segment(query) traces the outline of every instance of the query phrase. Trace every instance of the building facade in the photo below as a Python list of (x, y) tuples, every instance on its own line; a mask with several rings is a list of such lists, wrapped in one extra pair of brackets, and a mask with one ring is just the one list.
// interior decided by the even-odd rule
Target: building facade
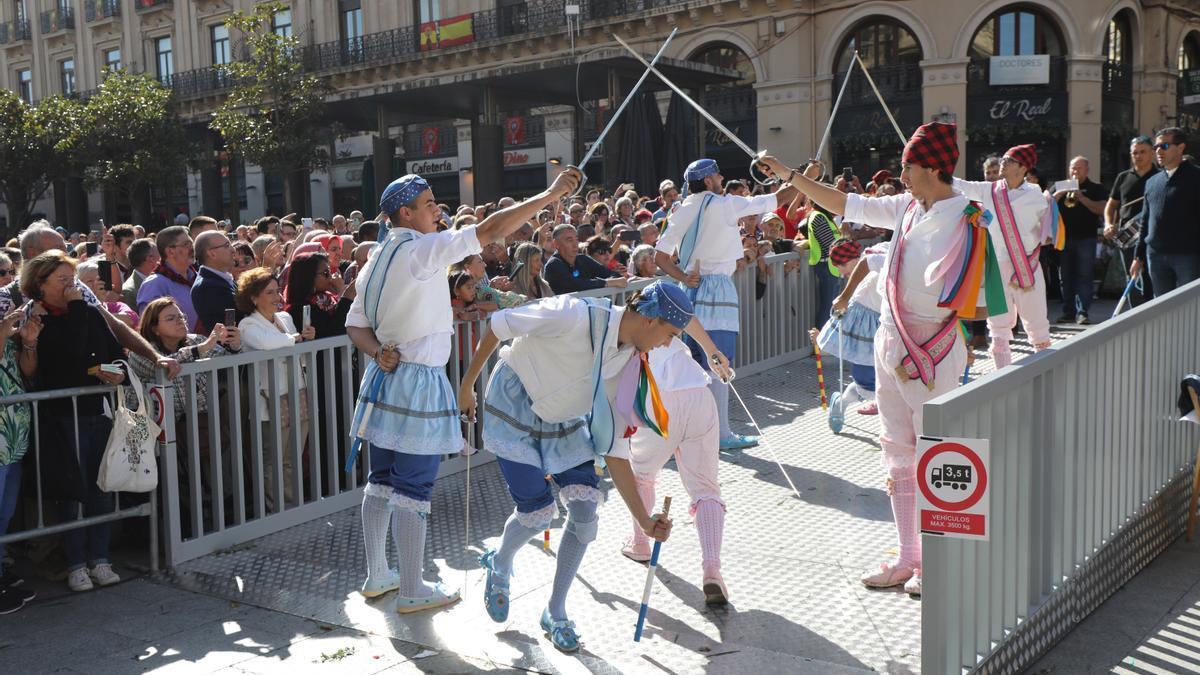
[[(836, 98), (846, 84), (823, 156), (835, 172), (846, 166), (862, 176), (881, 168), (897, 169), (902, 136), (931, 118), (959, 124), (960, 174), (977, 177), (981, 159), (1017, 143), (1037, 142), (1044, 178), (1063, 179), (1070, 156), (1090, 157), (1093, 179), (1109, 180), (1124, 167), (1128, 138), (1171, 124), (1200, 130), (1200, 2), (1119, 0), (987, 0), (982, 2), (779, 0), (415, 0), (403, 3), (292, 0), (273, 22), (274, 30), (300, 39), (299, 60), (330, 83), (329, 112), (345, 135), (336, 142), (329, 171), (310, 175), (305, 211), (318, 215), (369, 208), (379, 187), (399, 173), (416, 171), (428, 176), (441, 200), (470, 203), (537, 191), (563, 166), (581, 159), (643, 68), (611, 39), (614, 33), (646, 55), (655, 53), (670, 30), (678, 29), (659, 66), (748, 145), (765, 149), (798, 164), (816, 153)], [(4, 0), (0, 5), (0, 84), (33, 101), (55, 94), (87, 95), (113, 66), (151, 74), (174, 89), (184, 118), (201, 134), (229, 85), (213, 67), (239, 57), (239, 40), (222, 23), (231, 12), (252, 7), (251, 0)], [(592, 182), (614, 187), (629, 171), (678, 177), (680, 155), (705, 154), (719, 158), (727, 175), (746, 175), (749, 159), (725, 135), (693, 116), (652, 76), (647, 82), (665, 128), (620, 125), (585, 169)], [(282, 208), (283, 180), (223, 155), (213, 139), (214, 169), (181, 177), (152, 197), (162, 221), (177, 213), (218, 213), (245, 221)], [(88, 219), (121, 217), (123, 206), (89, 194)], [(58, 185), (39, 208), (53, 219), (67, 186)], [(888, 104), (899, 134), (856, 63), (859, 58)]]

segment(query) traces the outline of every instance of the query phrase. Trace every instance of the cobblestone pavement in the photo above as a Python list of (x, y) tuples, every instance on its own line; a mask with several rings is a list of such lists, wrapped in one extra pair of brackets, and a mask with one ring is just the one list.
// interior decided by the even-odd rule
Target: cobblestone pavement
[[(898, 591), (868, 591), (857, 581), (861, 571), (894, 553), (894, 532), (879, 465), (878, 419), (849, 412), (843, 434), (834, 436), (818, 403), (815, 364), (808, 359), (734, 382), (800, 493), (795, 498), (766, 444), (742, 452), (722, 454), (721, 486), (729, 508), (722, 561), (733, 602), (725, 609), (706, 608), (700, 588), (700, 551), (687, 509), (675, 508), (676, 532), (664, 547), (643, 642), (631, 640), (646, 568), (622, 557), (618, 550), (631, 525), (622, 503), (612, 488), (602, 509), (599, 536), (588, 551), (567, 607), (582, 637), (583, 651), (570, 656), (557, 653), (536, 623), (549, 595), (562, 519), (554, 521), (549, 552), (535, 539), (517, 557), (509, 622), (493, 624), (482, 608), (483, 577), (474, 558), (497, 539), (512, 506), (495, 463), (477, 464), (471, 473), (471, 535), (464, 536), (465, 473), (443, 478), (435, 489), (425, 575), (463, 589), (464, 602), (440, 612), (398, 616), (389, 597), (368, 602), (355, 592), (364, 574), (358, 510), (350, 509), (181, 566), (168, 581), (183, 588), (340, 627), (385, 638), (460, 657), (450, 671), (440, 671), (431, 660), (427, 672), (454, 672), (473, 663), (546, 672), (734, 672), (829, 673), (862, 671), (916, 672), (920, 662), (920, 602)], [(680, 506), (688, 502), (672, 462), (661, 474), (658, 498), (670, 494)], [(731, 396), (734, 421), (742, 432), (752, 432), (746, 415)], [(829, 359), (824, 368), (830, 391), (837, 386), (837, 361)], [(971, 377), (980, 377), (992, 367), (981, 351)], [(1056, 329), (1056, 339), (1066, 338), (1076, 329)], [(1029, 352), (1028, 345), (1015, 343), (1016, 351)]]

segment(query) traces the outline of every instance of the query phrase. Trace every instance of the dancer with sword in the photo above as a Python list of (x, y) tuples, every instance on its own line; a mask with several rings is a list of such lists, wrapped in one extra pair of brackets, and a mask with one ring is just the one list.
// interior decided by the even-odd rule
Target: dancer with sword
[[(352, 424), (356, 436), (346, 469), (351, 470), (360, 446), (367, 444), (371, 465), (362, 505), (362, 523), (368, 573), (361, 593), (372, 598), (397, 589), (396, 611), (406, 613), (446, 606), (459, 600), (459, 591), (423, 582), (425, 544), (432, 491), (442, 456), (460, 451), (464, 445), (454, 393), (446, 374), (454, 330), (445, 271), (449, 265), (481, 251), (484, 243), (504, 240), (546, 207), (575, 191), (582, 177), (576, 169), (568, 168), (542, 193), (493, 214), (477, 225), (440, 232), (436, 229), (441, 212), (426, 180), (412, 173), (390, 183), (381, 197), (380, 210), (392, 227), (358, 275), (359, 292), (347, 318), (347, 331), (358, 350), (372, 358), (366, 369)], [(385, 544), (390, 529), (400, 563), (394, 571), (388, 564)]]
[(876, 398), (883, 427), (880, 438), (899, 543), (899, 556), (862, 575), (865, 586), (879, 588), (901, 585), (914, 596), (921, 593), (921, 547), (916, 502), (916, 438), (921, 432), (923, 403), (956, 387), (967, 360), (966, 347), (959, 338), (958, 317), (975, 318), (981, 299), (988, 314), (1005, 314), (1004, 289), (981, 206), (955, 191), (952, 176), (958, 157), (956, 126), (934, 122), (919, 127), (903, 150), (901, 179), (911, 193), (875, 198), (846, 193), (817, 182), (769, 156), (762, 159), (773, 174), (794, 185), (820, 205), (855, 222), (896, 231), (880, 276), (881, 318), (875, 342)]

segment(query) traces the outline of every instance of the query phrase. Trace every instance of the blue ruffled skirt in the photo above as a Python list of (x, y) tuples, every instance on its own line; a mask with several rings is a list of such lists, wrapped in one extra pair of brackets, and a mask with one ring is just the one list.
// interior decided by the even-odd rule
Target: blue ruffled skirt
[(683, 287), (689, 299), (693, 302), (696, 317), (707, 331), (720, 330), (738, 332), (740, 327), (738, 294), (730, 276), (719, 274), (701, 276), (700, 284), (696, 289)]
[(358, 434), (368, 400), (373, 400), (375, 404), (362, 437), (375, 446), (403, 453), (419, 455), (452, 454), (461, 451), (464, 445), (455, 393), (449, 382), (444, 368), (401, 362), (392, 374), (384, 373), (373, 360), (367, 366), (354, 413), (351, 434)]
[[(818, 335), (818, 345), (823, 355), (830, 355), (841, 358), (850, 363), (861, 365), (874, 365), (874, 338), (880, 322), (880, 314), (858, 303), (851, 303), (843, 316), (830, 318)], [(843, 334), (839, 345), (839, 323), (842, 325)]]
[(531, 399), (517, 375), (504, 361), (500, 361), (490, 378), (484, 399), (483, 426), (484, 447), (499, 457), (515, 462), (538, 467), (543, 474), (557, 474), (594, 459), (594, 450), (586, 417), (574, 418), (561, 423), (546, 423), (533, 412)]

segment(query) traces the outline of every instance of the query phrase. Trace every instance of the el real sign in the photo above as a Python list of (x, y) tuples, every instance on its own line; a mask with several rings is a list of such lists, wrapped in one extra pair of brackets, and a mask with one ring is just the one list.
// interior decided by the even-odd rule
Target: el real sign
[(994, 56), (990, 58), (989, 69), (989, 84), (993, 86), (1000, 85), (1036, 85), (1049, 83), (1049, 75), (1050, 55), (1041, 55), (1003, 56)]
[(936, 438), (921, 436), (917, 443), (918, 514), (921, 533), (967, 539), (988, 540), (990, 536), (989, 509), (990, 474), (989, 469), (990, 451), (988, 439)]

